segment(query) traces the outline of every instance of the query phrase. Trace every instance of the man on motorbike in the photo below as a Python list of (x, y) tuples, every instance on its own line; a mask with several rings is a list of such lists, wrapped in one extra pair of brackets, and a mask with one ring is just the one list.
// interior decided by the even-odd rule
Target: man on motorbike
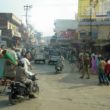
[(62, 65), (63, 68), (64, 66), (64, 58), (61, 54), (58, 62), (58, 63)]
[(21, 60), (24, 64), (24, 69), (27, 75), (30, 76), (34, 75), (35, 74), (28, 70), (31, 69), (32, 71), (32, 67), (31, 64), (26, 55), (25, 56), (24, 55), (22, 59), (21, 57)]
[(16, 69), (16, 81), (26, 84), (29, 84), (30, 96), (32, 96), (32, 98), (36, 98), (36, 97), (32, 92), (33, 83), (31, 79), (28, 79), (27, 75), (24, 68), (24, 63), (21, 61), (20, 60)]
[(64, 66), (64, 56), (63, 58), (62, 54), (57, 62), (56, 66), (55, 64), (55, 68), (56, 70), (58, 66), (60, 69), (61, 72)]

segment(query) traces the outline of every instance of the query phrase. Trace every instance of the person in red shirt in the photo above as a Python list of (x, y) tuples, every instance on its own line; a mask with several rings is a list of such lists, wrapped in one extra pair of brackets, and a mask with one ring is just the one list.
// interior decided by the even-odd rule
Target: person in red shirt
[(104, 85), (102, 84), (107, 85), (109, 85), (110, 84), (108, 78), (107, 77), (107, 73), (105, 73), (105, 70), (107, 70), (106, 67), (107, 69), (107, 64), (103, 57), (99, 57), (99, 60), (98, 71), (99, 85)]
[(105, 68), (105, 74), (109, 82), (110, 82), (110, 60), (108, 60), (106, 65)]

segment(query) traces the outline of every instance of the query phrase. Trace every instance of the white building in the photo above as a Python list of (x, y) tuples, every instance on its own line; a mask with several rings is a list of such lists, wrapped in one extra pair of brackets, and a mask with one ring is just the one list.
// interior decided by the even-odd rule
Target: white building
[(73, 29), (71, 30), (75, 29), (75, 31), (78, 27), (78, 22), (76, 20), (66, 19), (59, 19), (57, 20), (56, 20), (54, 24), (55, 24), (55, 29), (53, 30), (57, 33), (62, 32), (60, 31), (65, 31), (69, 29)]

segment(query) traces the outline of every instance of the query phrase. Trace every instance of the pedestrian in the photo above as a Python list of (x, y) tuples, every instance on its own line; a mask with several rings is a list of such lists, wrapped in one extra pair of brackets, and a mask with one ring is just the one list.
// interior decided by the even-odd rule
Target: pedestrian
[(107, 62), (107, 63), (105, 67), (105, 74), (109, 83), (110, 83), (110, 58)]
[(92, 55), (91, 62), (91, 66), (92, 72), (93, 74), (97, 74), (97, 68), (96, 59), (96, 55), (94, 55), (96, 54)]
[(85, 74), (88, 76), (85, 78), (90, 79), (89, 66), (90, 68), (90, 60), (89, 55), (85, 53), (84, 55), (83, 62), (83, 67), (82, 76), (79, 78), (84, 78)]
[(99, 60), (98, 73), (99, 85), (102, 85), (107, 83), (107, 81), (105, 75), (105, 70), (106, 62), (103, 57), (99, 57)]
[(83, 55), (80, 55), (78, 59), (78, 64), (79, 72), (81, 72), (83, 68)]

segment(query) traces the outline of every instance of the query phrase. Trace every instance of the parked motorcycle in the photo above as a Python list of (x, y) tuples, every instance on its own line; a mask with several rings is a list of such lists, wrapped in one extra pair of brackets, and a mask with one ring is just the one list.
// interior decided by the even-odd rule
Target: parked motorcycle
[[(9, 89), (10, 89), (9, 96), (9, 100), (10, 104), (13, 104), (11, 105), (16, 104), (16, 102), (22, 99), (25, 99), (30, 98), (30, 91), (29, 86), (31, 85), (27, 84), (24, 84), (20, 82), (12, 81), (14, 82), (11, 82)], [(38, 94), (39, 92), (39, 87), (36, 81), (37, 80), (36, 75), (32, 75), (31, 77), (30, 75), (30, 78), (33, 82), (33, 86), (32, 90), (33, 92)]]

